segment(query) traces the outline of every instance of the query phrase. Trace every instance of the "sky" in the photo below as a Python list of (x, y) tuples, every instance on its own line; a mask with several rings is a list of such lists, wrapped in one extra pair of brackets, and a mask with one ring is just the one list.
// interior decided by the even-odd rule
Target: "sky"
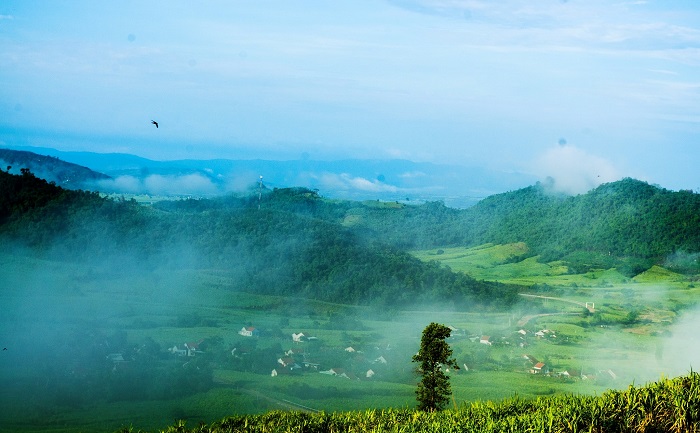
[(473, 166), (553, 178), (562, 189), (580, 193), (601, 183), (631, 176), (670, 189), (700, 189), (700, 4), (695, 0), (631, 1), (565, 0), (241, 0), (181, 1), (5, 0), (0, 3), (0, 146), (37, 146), (69, 151), (122, 152), (159, 160), (182, 159), (402, 159)]

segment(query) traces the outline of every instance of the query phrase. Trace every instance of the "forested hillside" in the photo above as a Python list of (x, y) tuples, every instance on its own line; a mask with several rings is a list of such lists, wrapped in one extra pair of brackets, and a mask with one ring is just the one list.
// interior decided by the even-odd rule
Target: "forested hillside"
[(620, 181), (602, 185), (586, 194), (571, 196), (551, 193), (547, 186), (541, 183), (515, 191), (488, 197), (471, 208), (460, 210), (448, 208), (437, 202), (416, 206), (400, 206), (380, 209), (369, 207), (354, 210), (357, 214), (355, 224), (377, 231), (377, 235), (394, 245), (409, 249), (424, 249), (448, 246), (474, 246), (489, 242), (499, 244), (515, 242), (526, 242), (531, 255), (540, 255), (540, 261), (566, 260), (579, 272), (591, 267), (617, 267), (624, 273), (631, 276), (658, 262), (682, 272), (699, 272), (698, 253), (700, 249), (700, 194), (689, 191), (674, 192), (633, 179), (625, 179)]
[(410, 300), (468, 303), (467, 299), (477, 299), (480, 304), (511, 304), (518, 289), (481, 282), (431, 263), (422, 263), (408, 254), (406, 250), (495, 243), (526, 242), (529, 256), (540, 255), (540, 261), (565, 260), (573, 271), (615, 267), (630, 277), (658, 262), (681, 272), (698, 272), (700, 245), (700, 195), (688, 191), (673, 192), (632, 179), (606, 184), (582, 196), (553, 195), (543, 184), (489, 197), (470, 209), (451, 209), (436, 201), (420, 205), (325, 200), (316, 191), (300, 188), (265, 190), (260, 198), (256, 193), (205, 200), (172, 201), (144, 207), (133, 201), (104, 199), (96, 193), (65, 190), (35, 177), (26, 169), (21, 176), (0, 173), (0, 232), (5, 240), (29, 246), (46, 255), (85, 260), (104, 260), (118, 255), (125, 266), (209, 267), (232, 272), (234, 288), (272, 294), (289, 294), (331, 301), (365, 304), (371, 302), (401, 303)]
[[(362, 304), (377, 302), (395, 305), (419, 301), (465, 306), (474, 304), (504, 306), (514, 302), (518, 288), (492, 283), (480, 282), (432, 263), (424, 263), (360, 229), (345, 228), (324, 215), (344, 209), (326, 204), (311, 191), (301, 189), (266, 191), (262, 205), (257, 196), (229, 197), (213, 200), (189, 200), (166, 203), (156, 207), (142, 206), (133, 201), (106, 199), (96, 193), (65, 190), (35, 177), (26, 170), (19, 176), (0, 171), (0, 202), (2, 206), (0, 236), (6, 250), (20, 246), (48, 258), (110, 264), (137, 271), (156, 267), (218, 269), (226, 272), (231, 289), (267, 294), (299, 296), (335, 302)], [(325, 211), (315, 211), (316, 205), (323, 206)]]

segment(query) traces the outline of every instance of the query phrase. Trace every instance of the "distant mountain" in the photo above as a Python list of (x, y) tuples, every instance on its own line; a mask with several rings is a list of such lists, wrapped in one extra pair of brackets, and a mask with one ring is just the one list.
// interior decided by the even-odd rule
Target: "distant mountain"
[(418, 202), (439, 200), (452, 207), (462, 208), (470, 206), (487, 196), (524, 187), (536, 181), (535, 177), (521, 173), (507, 173), (482, 168), (415, 162), (404, 160), (354, 160), (318, 161), (305, 159), (285, 161), (263, 160), (232, 160), (228, 159), (155, 161), (133, 155), (116, 153), (106, 154), (87, 152), (66, 152), (46, 148), (14, 147), (18, 149), (56, 157), (103, 173), (113, 178), (97, 184), (101, 192), (146, 193), (154, 195), (185, 195), (209, 197), (232, 191), (242, 191), (259, 182), (261, 175), (264, 185), (271, 188), (302, 187), (318, 190), (323, 197), (356, 200), (411, 201)]
[(109, 181), (111, 177), (74, 163), (63, 161), (58, 158), (53, 156), (41, 155), (33, 152), (0, 148), (0, 167), (8, 172), (18, 174), (24, 169), (31, 171), (34, 175), (67, 189), (93, 189), (100, 181)]

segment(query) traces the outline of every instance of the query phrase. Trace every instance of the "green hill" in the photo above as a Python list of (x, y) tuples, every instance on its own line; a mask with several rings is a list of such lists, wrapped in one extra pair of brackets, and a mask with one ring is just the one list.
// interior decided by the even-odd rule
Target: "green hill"
[(380, 237), (394, 245), (409, 249), (425, 249), (461, 246), (472, 247), (488, 243), (505, 244), (524, 242), (528, 247), (531, 255), (539, 255), (541, 261), (566, 260), (576, 272), (585, 272), (592, 268), (606, 268), (616, 267), (624, 274), (631, 277), (656, 264), (663, 264), (679, 272), (692, 273), (700, 272), (700, 194), (687, 191), (674, 192), (633, 179), (625, 179), (620, 181), (602, 185), (586, 194), (570, 196), (553, 193), (548, 186), (540, 183), (526, 188), (489, 197), (470, 208), (462, 210), (447, 208), (437, 201), (423, 205), (378, 208), (366, 207), (352, 209), (354, 225), (372, 230)]
[(336, 208), (326, 203), (311, 191), (303, 189), (283, 189), (265, 192), (264, 203), (260, 204), (257, 196), (231, 196), (215, 200), (189, 200), (165, 203), (153, 207), (143, 206), (131, 201), (103, 198), (96, 193), (65, 190), (36, 178), (26, 170), (20, 177), (0, 171), (0, 202), (2, 206), (0, 232), (7, 251), (19, 244), (46, 258), (85, 261), (96, 265), (115, 264), (139, 272), (155, 268), (188, 269), (219, 269), (227, 275), (230, 289), (261, 294), (295, 296), (334, 302), (364, 305), (377, 303), (396, 306), (420, 301), (462, 307), (481, 305), (507, 306), (515, 301), (518, 287), (477, 281), (461, 273), (455, 273), (434, 263), (426, 263), (360, 230), (345, 227), (326, 216)]

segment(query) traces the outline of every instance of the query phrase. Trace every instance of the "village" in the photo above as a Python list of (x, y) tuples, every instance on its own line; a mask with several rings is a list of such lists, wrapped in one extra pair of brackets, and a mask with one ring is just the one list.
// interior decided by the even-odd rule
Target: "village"
[[(353, 380), (396, 380), (399, 376), (413, 373), (411, 362), (412, 352), (399, 349), (400, 345), (386, 341), (358, 346), (353, 345), (337, 346), (327, 345), (312, 333), (304, 331), (294, 332), (281, 342), (264, 349), (259, 349), (258, 341), (278, 337), (268, 337), (255, 326), (244, 326), (237, 332), (236, 341), (228, 351), (228, 361), (221, 367), (255, 372), (273, 377), (288, 375), (322, 374), (338, 378)], [(550, 329), (528, 329), (520, 328), (501, 335), (482, 335), (470, 333), (466, 330), (450, 326), (452, 333), (448, 341), (454, 347), (459, 370), (445, 370), (449, 374), (467, 374), (472, 371), (509, 370), (553, 379), (576, 380), (595, 380), (603, 376), (607, 381), (617, 379), (617, 375), (610, 369), (584, 372), (579, 368), (559, 368), (537, 354), (537, 345), (542, 344), (558, 344), (562, 337)], [(174, 357), (189, 358), (206, 355), (200, 348), (204, 341), (192, 342), (172, 346), (167, 350)], [(508, 353), (512, 354), (508, 360), (494, 359), (490, 350), (508, 348)]]

